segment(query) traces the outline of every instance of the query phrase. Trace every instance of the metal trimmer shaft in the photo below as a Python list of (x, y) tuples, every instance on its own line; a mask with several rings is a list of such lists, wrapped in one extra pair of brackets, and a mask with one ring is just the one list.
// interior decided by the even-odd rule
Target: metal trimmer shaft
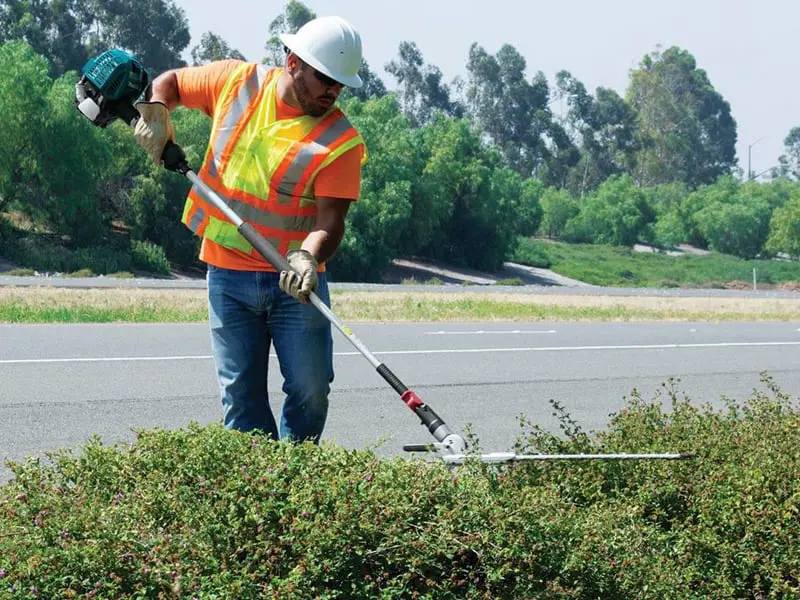
[[(359, 352), (364, 356), (401, 397), (404, 403), (415, 413), (437, 442), (442, 443), (453, 452), (459, 453), (466, 451), (466, 445), (461, 437), (453, 433), (440, 417), (412, 391), (408, 389), (392, 371), (372, 354), (369, 350), (355, 335), (350, 328), (340, 321), (331, 310), (313, 291), (309, 297), (310, 302), (321, 312), (338, 331), (342, 333)], [(277, 249), (258, 233), (252, 225), (243, 221), (239, 215), (217, 194), (191, 170), (187, 169), (184, 174), (194, 185), (196, 190), (207, 200), (226, 215), (245, 239), (266, 259), (278, 270), (291, 270), (289, 263)]]

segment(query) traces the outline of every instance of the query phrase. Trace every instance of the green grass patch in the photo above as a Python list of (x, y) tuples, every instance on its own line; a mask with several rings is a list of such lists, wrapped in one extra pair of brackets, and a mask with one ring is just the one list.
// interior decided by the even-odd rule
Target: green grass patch
[(524, 286), (525, 282), (519, 278), (506, 278), (502, 279), (499, 279), (495, 281), (493, 285), (498, 286)]
[(658, 396), (647, 401), (635, 393), (602, 433), (585, 433), (563, 407), (553, 403), (563, 431), (557, 435), (522, 421), (517, 451), (555, 453), (690, 452), (696, 457), (682, 462), (555, 462), (502, 466), (471, 463), (451, 471), (439, 463), (379, 458), (371, 452), (348, 450), (332, 444), (295, 446), (226, 430), (217, 424), (174, 431), (142, 430), (132, 445), (105, 446), (96, 438), (76, 452), (63, 451), (12, 465), (14, 479), (0, 489), (0, 598), (190, 598), (515, 599), (519, 598), (677, 600), (689, 598), (794, 598), (800, 595), (799, 565), (800, 547), (800, 414), (789, 398), (766, 377), (763, 386), (745, 401), (697, 407), (668, 382)]
[[(431, 299), (407, 295), (396, 299), (383, 302), (369, 302), (360, 308), (348, 307), (348, 312), (355, 310), (359, 312), (351, 316), (358, 320), (458, 321), (467, 320), (530, 320), (535, 321), (548, 319), (569, 320), (581, 320), (586, 319), (609, 320), (643, 318), (647, 316), (665, 318), (669, 315), (666, 311), (654, 311), (631, 309), (623, 307), (602, 308), (592, 307), (568, 307), (500, 301), (487, 298), (459, 298), (459, 297)], [(334, 294), (332, 301), (335, 307), (338, 294)]]
[(64, 274), (64, 277), (69, 278), (87, 278), (94, 277), (95, 273), (90, 269), (80, 269), (70, 273)]
[(16, 269), (12, 269), (2, 274), (6, 276), (23, 276), (25, 277), (30, 276), (34, 276), (36, 273), (34, 269), (26, 268), (18, 268)]
[(0, 322), (11, 323), (96, 323), (119, 322), (202, 322), (207, 320), (207, 303), (204, 290), (154, 290), (117, 288), (101, 289), (77, 289), (46, 287), (17, 288), (0, 286)]
[(701, 256), (669, 256), (665, 254), (635, 252), (631, 249), (622, 247), (548, 242), (520, 237), (512, 260), (519, 263), (538, 267), (547, 267), (559, 274), (595, 285), (623, 287), (725, 287), (728, 282), (739, 282), (752, 285), (754, 267), (758, 284), (769, 285), (800, 281), (800, 261), (760, 260), (746, 260), (717, 253)]
[(0, 322), (9, 323), (80, 323), (139, 322), (146, 323), (169, 322), (199, 322), (207, 320), (207, 311), (187, 311), (177, 307), (161, 306), (139, 306), (104, 308), (88, 306), (78, 307), (66, 307), (62, 306), (46, 307), (35, 307), (12, 303), (0, 304)]

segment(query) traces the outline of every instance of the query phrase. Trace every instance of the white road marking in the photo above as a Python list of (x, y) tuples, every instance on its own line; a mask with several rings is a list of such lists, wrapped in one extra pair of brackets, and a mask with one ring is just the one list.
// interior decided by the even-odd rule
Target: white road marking
[(22, 359), (0, 360), (0, 365), (5, 364), (37, 364), (60, 363), (124, 362), (168, 361), (197, 360), (211, 359), (212, 355), (198, 355), (196, 356), (171, 356), (149, 357), (84, 357), (62, 358), (38, 359)]
[(555, 330), (520, 330), (486, 330), (464, 331), (433, 331), (425, 332), (426, 335), (481, 335), (488, 334), (492, 335), (497, 334), (554, 334), (558, 332)]
[[(377, 352), (373, 354), (380, 355), (436, 354), (496, 353), (507, 352), (547, 352), (570, 351), (601, 351), (634, 350), (690, 349), (707, 348), (746, 347), (775, 346), (800, 346), (800, 342), (733, 342), (711, 343), (663, 344), (641, 345), (609, 345), (587, 346), (562, 346), (540, 347), (455, 349), (407, 350)], [(361, 354), (357, 352), (336, 353), (337, 356), (356, 356)]]
[[(626, 345), (562, 346), (494, 348), (445, 349), (395, 350), (374, 352), (375, 355), (406, 355), (451, 354), (521, 352), (601, 351), (638, 350), (663, 350), (712, 348), (800, 346), (800, 341), (784, 341), (780, 342), (738, 342)], [(89, 357), (0, 360), (0, 365), (67, 363), (133, 362), (160, 361), (207, 360), (213, 358), (209, 355), (190, 356), (132, 357)], [(334, 356), (361, 356), (360, 352), (335, 352)]]

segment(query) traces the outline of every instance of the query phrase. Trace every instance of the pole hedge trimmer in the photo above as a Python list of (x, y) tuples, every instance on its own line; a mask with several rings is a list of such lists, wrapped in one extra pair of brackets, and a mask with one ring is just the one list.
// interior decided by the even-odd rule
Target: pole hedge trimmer
[[(452, 432), (443, 420), (415, 392), (411, 390), (356, 337), (350, 328), (341, 322), (316, 294), (311, 293), (310, 301), (328, 320), (372, 365), (381, 376), (399, 395), (402, 400), (417, 416), (436, 441), (431, 444), (405, 445), (404, 450), (411, 452), (437, 452), (447, 465), (461, 464), (470, 459), (494, 463), (524, 461), (601, 460), (675, 460), (689, 458), (691, 455), (676, 453), (652, 454), (547, 454), (523, 455), (502, 452), (479, 455), (468, 454), (467, 445), (462, 436)], [(82, 75), (76, 85), (76, 108), (96, 126), (103, 128), (119, 119), (131, 126), (135, 125), (140, 115), (133, 105), (150, 84), (150, 77), (140, 62), (133, 56), (123, 50), (108, 50), (87, 62), (82, 69)], [(249, 224), (245, 222), (219, 195), (206, 185), (188, 165), (183, 150), (170, 140), (163, 151), (162, 160), (164, 167), (187, 177), (203, 197), (226, 215), (246, 240), (279, 271), (292, 269), (287, 260)]]

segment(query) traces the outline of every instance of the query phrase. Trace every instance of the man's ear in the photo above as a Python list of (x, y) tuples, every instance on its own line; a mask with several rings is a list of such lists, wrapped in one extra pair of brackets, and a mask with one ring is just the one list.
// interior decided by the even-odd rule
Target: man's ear
[(300, 69), (302, 64), (299, 58), (294, 53), (290, 52), (287, 56), (286, 61), (286, 68), (287, 72), (291, 75), (295, 75)]

